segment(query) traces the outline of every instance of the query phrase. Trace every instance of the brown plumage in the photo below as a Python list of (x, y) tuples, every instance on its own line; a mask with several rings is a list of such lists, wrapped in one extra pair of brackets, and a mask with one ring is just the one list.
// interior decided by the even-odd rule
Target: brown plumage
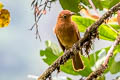
[[(80, 35), (76, 24), (71, 20), (71, 17), (73, 13), (71, 11), (67, 10), (62, 10), (64, 11), (61, 11), (58, 17), (56, 26), (55, 27), (54, 31), (61, 47), (63, 51), (64, 51), (72, 47), (74, 43), (78, 41), (80, 39)], [(79, 71), (79, 70), (84, 68), (84, 65), (83, 64), (79, 53), (77, 53), (72, 59), (73, 67), (75, 71)]]

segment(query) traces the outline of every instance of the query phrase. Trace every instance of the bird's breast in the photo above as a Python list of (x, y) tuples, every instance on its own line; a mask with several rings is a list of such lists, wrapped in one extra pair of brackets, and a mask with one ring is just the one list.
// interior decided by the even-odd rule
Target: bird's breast
[(74, 30), (74, 26), (67, 24), (61, 24), (63, 25), (59, 25), (58, 29), (57, 27), (57, 31), (56, 35), (57, 35), (59, 39), (62, 44), (63, 45), (67, 48), (73, 47), (72, 46), (77, 40), (78, 42), (78, 40), (75, 29)]

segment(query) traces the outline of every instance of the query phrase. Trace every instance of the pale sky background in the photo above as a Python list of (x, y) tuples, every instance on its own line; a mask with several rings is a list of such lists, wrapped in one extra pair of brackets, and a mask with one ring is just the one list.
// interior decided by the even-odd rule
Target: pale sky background
[[(8, 9), (10, 11), (11, 17), (11, 21), (8, 27), (2, 28), (0, 30), (0, 80), (32, 80), (27, 78), (27, 75), (30, 74), (38, 75), (39, 76), (48, 66), (42, 60), (39, 55), (40, 49), (44, 49), (45, 48), (45, 44), (43, 43), (47, 40), (50, 40), (56, 43), (57, 43), (57, 40), (53, 32), (53, 27), (54, 27), (56, 23), (56, 19), (58, 15), (58, 14), (62, 9), (58, 0), (56, 3), (52, 4), (52, 7), (50, 12), (46, 12), (48, 13), (40, 19), (39, 25), (39, 29), (42, 40), (42, 42), (39, 42), (41, 41), (35, 39), (35, 33), (36, 32), (27, 30), (32, 26), (34, 22), (34, 18), (32, 10), (30, 5), (32, 0), (2, 0), (0, 1), (4, 4), (4, 8)], [(96, 41), (95, 48), (95, 50), (102, 48), (103, 46), (107, 46), (111, 44), (111, 42), (101, 41)], [(112, 80), (112, 76), (109, 77), (110, 73), (107, 75), (108, 80)]]

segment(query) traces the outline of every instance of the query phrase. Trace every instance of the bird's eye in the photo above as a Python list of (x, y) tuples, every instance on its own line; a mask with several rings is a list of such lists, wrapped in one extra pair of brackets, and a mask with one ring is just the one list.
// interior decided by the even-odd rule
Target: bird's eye
[(65, 15), (63, 17), (65, 20), (67, 16)]

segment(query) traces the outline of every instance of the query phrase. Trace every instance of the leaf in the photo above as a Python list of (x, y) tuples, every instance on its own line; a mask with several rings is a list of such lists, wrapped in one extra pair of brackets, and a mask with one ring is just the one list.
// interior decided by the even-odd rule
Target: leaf
[(0, 1), (0, 11), (4, 6)]
[(107, 47), (106, 49), (101, 49), (99, 53), (97, 55), (98, 58), (96, 60), (94, 57), (95, 61), (93, 68), (94, 71), (102, 64), (105, 59), (106, 54), (107, 52), (106, 51)]
[(57, 55), (62, 55), (58, 53), (60, 53), (59, 46), (58, 48), (57, 44), (50, 42), (52, 41), (46, 40), (48, 41), (45, 41), (46, 46), (51, 48), (54, 54)]
[(59, 0), (59, 1), (61, 5), (64, 10), (66, 9), (76, 13), (78, 13), (80, 10), (78, 6), (79, 2), (78, 0)]
[[(97, 9), (103, 10), (103, 6), (101, 2), (101, 0), (92, 0), (93, 3)], [(79, 0), (80, 2), (81, 3), (90, 8), (92, 8), (89, 2), (87, 1), (89, 0)]]
[[(61, 5), (63, 9), (67, 9), (74, 12), (78, 13), (80, 10), (78, 7), (79, 4), (84, 4), (82, 5), (91, 9), (92, 8), (88, 0), (59, 0)], [(116, 4), (120, 2), (120, 0), (92, 0), (93, 4), (95, 5), (96, 9), (102, 10), (106, 8), (107, 9), (109, 9)]]
[(103, 10), (103, 8), (109, 9), (116, 4), (120, 2), (120, 0), (92, 0), (92, 1), (97, 9), (102, 10)]
[(55, 55), (50, 47), (48, 47), (44, 50), (40, 50), (40, 56), (43, 56), (43, 61), (47, 63), (49, 66), (52, 62), (53, 64), (53, 60), (54, 61), (59, 57)]
[(72, 16), (72, 20), (77, 24), (80, 32), (85, 32), (86, 28), (91, 25), (91, 24), (95, 22), (95, 21), (88, 18), (83, 17), (79, 16)]
[(102, 0), (101, 3), (103, 7), (104, 8), (108, 9), (109, 7), (110, 1), (112, 0)]
[(116, 53), (120, 53), (120, 45), (117, 45), (114, 50), (114, 55), (110, 58), (108, 66), (109, 66), (104, 72), (104, 73), (108, 73), (107, 72), (111, 70), (109, 69), (113, 66), (111, 66), (114, 62), (115, 58), (115, 56), (118, 54)]
[(120, 0), (111, 0), (109, 5), (109, 9), (112, 7), (116, 4), (120, 2)]
[(109, 9), (115, 5), (116, 4), (120, 2), (120, 0), (101, 0), (101, 4), (103, 7), (104, 8)]
[[(115, 59), (114, 59), (111, 64), (111, 67), (109, 69), (112, 74), (116, 74), (116, 73), (120, 72), (120, 59), (119, 61), (115, 61)], [(115, 49), (117, 50), (113, 51), (120, 54), (120, 45), (118, 45)], [(118, 57), (118, 55), (116, 54), (113, 56)]]
[[(96, 9), (103, 10), (104, 8), (109, 9), (116, 4), (120, 2), (120, 0), (92, 0), (93, 4), (95, 5)], [(80, 2), (84, 4), (86, 6), (90, 8), (92, 8), (88, 1), (89, 0), (80, 0)]]
[(1, 9), (0, 12), (0, 28), (8, 26), (8, 25), (10, 22), (10, 14), (8, 10), (6, 9)]
[(120, 30), (120, 25), (114, 24), (109, 24), (110, 26), (116, 30)]
[(67, 80), (73, 80), (71, 78), (67, 77)]
[(110, 28), (106, 25), (104, 24), (105, 25), (101, 25), (99, 28), (99, 34), (101, 39), (113, 41), (116, 39), (117, 35), (117, 33), (116, 33)]
[(117, 45), (114, 51), (115, 56), (119, 51), (120, 53), (120, 45)]
[[(95, 71), (104, 61), (105, 57), (108, 52), (108, 51), (110, 48), (111, 47), (107, 47), (102, 49), (101, 49), (97, 51), (96, 52), (91, 54), (90, 57), (90, 59), (93, 59), (90, 61), (90, 65), (92, 62), (92, 65), (91, 66), (93, 71)], [(114, 54), (110, 59), (108, 65), (109, 66), (104, 72), (104, 74), (110, 71), (110, 69), (113, 62), (114, 64), (114, 61), (116, 54), (120, 52), (120, 45), (117, 45), (114, 50)], [(92, 56), (92, 57), (91, 58), (91, 56)], [(93, 57), (94, 56), (96, 57)]]
[(116, 62), (114, 61), (110, 68), (110, 72), (113, 74), (120, 72), (120, 61), (118, 62)]
[[(99, 35), (100, 39), (108, 40), (113, 41), (116, 39), (117, 34), (110, 28), (105, 24), (103, 24), (99, 27), (98, 32), (99, 30)], [(87, 28), (88, 27), (95, 22), (94, 20), (80, 16), (72, 16), (72, 20), (78, 25), (78, 28), (80, 32), (85, 32), (85, 31)], [(119, 25), (111, 25), (111, 24), (109, 25), (115, 29), (120, 29)]]
[[(83, 61), (85, 67), (84, 70), (82, 70), (79, 72), (74, 71), (72, 65), (72, 60), (71, 59), (66, 62), (65, 64), (60, 66), (61, 71), (62, 71), (69, 74), (74, 75), (88, 76), (91, 72), (96, 69), (96, 62), (98, 62), (99, 60), (99, 63), (101, 59), (102, 60), (103, 57), (107, 55), (106, 54), (108, 51), (110, 47), (106, 47), (108, 48), (104, 48), (99, 50), (94, 53), (92, 53), (88, 56), (90, 56), (90, 59), (87, 58), (89, 57), (81, 56), (81, 57)], [(54, 44), (55, 46), (55, 43), (53, 43), (50, 41), (46, 41), (46, 49), (44, 50), (40, 50), (40, 56), (42, 57), (43, 61), (49, 65), (53, 63), (59, 56), (63, 54), (63, 52), (60, 52), (58, 56), (57, 54), (52, 51), (55, 49), (51, 48)], [(120, 53), (120, 45), (119, 45), (115, 48), (114, 53), (114, 55), (117, 54), (119, 51)], [(111, 66), (112, 63), (114, 59), (114, 56), (113, 56), (110, 60), (109, 64), (107, 65)], [(110, 68), (110, 67), (105, 71), (106, 74), (109, 70)], [(103, 62), (100, 63), (97, 64), (99, 65)], [(94, 66), (94, 69), (93, 68)]]
[(89, 6), (90, 5), (88, 1), (89, 0), (80, 0), (78, 1), (84, 4), (84, 5)]
[(91, 0), (97, 9), (98, 7), (99, 10), (103, 10), (103, 6), (101, 2), (101, 0)]

